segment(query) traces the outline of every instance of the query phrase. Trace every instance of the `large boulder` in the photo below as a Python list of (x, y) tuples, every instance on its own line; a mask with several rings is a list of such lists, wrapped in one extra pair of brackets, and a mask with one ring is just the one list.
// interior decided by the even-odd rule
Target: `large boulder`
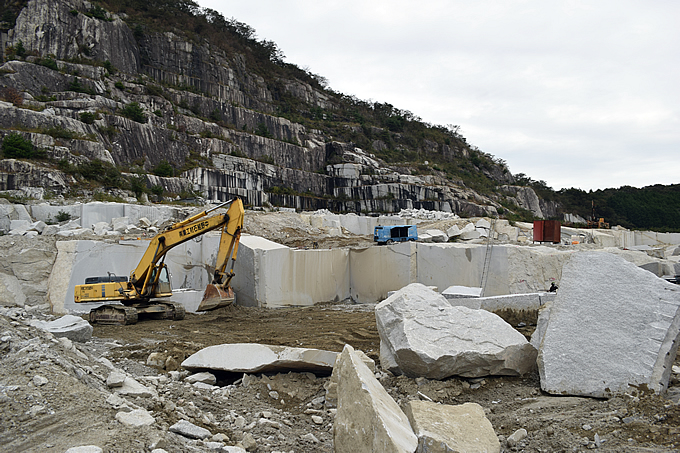
[(381, 359), (385, 348), (385, 356), (392, 355), (402, 372), (411, 377), (421, 376), (434, 379), (443, 379), (450, 376), (477, 377), (492, 375), (523, 375), (535, 365), (536, 351), (523, 336), (497, 315), (483, 310), (476, 310), (461, 306), (452, 306), (444, 297), (421, 284), (415, 283), (403, 288), (376, 306), (375, 312), (378, 331), (381, 339)]
[(500, 453), (500, 443), (490, 421), (486, 418), (484, 410), (478, 403), (467, 403), (455, 406), (438, 404), (431, 402), (414, 400), (407, 403), (405, 407), (405, 412), (418, 439), (418, 453), (482, 452), (491, 453)]
[(677, 352), (680, 332), (680, 287), (667, 282), (617, 256), (603, 252), (586, 252), (573, 255), (563, 268), (561, 284), (551, 308), (545, 331), (540, 342), (538, 361), (541, 385), (544, 391), (555, 394), (566, 394), (597, 397), (606, 397), (644, 386), (656, 392), (661, 392), (667, 388), (672, 365)]
[(334, 423), (334, 444), (336, 453), (406, 452), (411, 453), (415, 452), (418, 441), (405, 414), (376, 379), (371, 371), (349, 345), (345, 345), (337, 363), (338, 373), (338, 407)]
[(207, 369), (248, 373), (286, 371), (292, 370), (307, 371), (331, 371), (336, 359), (337, 353), (323, 350), (266, 345), (246, 343), (226, 344), (211, 346), (200, 350), (183, 361), (181, 365), (188, 370)]

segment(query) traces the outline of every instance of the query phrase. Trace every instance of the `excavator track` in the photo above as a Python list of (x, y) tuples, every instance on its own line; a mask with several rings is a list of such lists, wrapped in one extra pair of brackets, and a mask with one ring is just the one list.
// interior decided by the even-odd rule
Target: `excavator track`
[(89, 319), (92, 324), (125, 325), (135, 324), (138, 320), (138, 313), (135, 308), (122, 305), (103, 305), (90, 311)]
[(184, 320), (186, 313), (186, 311), (183, 305), (177, 302), (169, 301), (167, 302), (162, 302), (161, 304), (166, 306), (170, 309), (166, 313), (166, 319), (179, 320)]

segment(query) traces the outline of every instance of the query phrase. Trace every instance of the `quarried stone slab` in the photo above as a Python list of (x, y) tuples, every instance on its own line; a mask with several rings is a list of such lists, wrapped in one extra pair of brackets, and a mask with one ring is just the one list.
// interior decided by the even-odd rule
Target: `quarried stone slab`
[(237, 344), (224, 344), (207, 347), (195, 353), (182, 362), (182, 367), (190, 370), (203, 369), (209, 369), (243, 373), (269, 372), (293, 370), (316, 371), (331, 372), (338, 353), (324, 350), (244, 343)]
[(37, 320), (32, 321), (32, 325), (46, 331), (50, 332), (56, 337), (64, 337), (73, 341), (84, 342), (88, 341), (91, 339), (93, 328), (87, 321), (77, 316), (69, 315), (65, 315), (58, 319), (50, 322), (45, 322)]
[(561, 284), (551, 308), (540, 347), (538, 362), (542, 390), (551, 393), (603, 397), (628, 391), (632, 387), (646, 387), (659, 393), (667, 388), (672, 365), (677, 352), (680, 332), (680, 287), (657, 277), (618, 256), (604, 252), (584, 252), (573, 255), (563, 268)]

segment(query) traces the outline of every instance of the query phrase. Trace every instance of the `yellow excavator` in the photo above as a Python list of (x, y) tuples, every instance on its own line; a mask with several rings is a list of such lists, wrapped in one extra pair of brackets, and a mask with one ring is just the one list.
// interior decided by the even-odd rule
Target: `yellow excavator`
[[(203, 211), (171, 226), (153, 238), (137, 266), (131, 273), (129, 278), (116, 276), (111, 273), (105, 277), (87, 277), (84, 285), (75, 285), (74, 298), (75, 303), (108, 302), (120, 302), (120, 304), (103, 305), (90, 311), (90, 323), (126, 325), (136, 323), (140, 314), (146, 315), (158, 319), (171, 319), (180, 320), (185, 317), (185, 309), (180, 303), (156, 299), (173, 296), (168, 269), (164, 261), (167, 253), (176, 246), (211, 231), (222, 228), (220, 243), (212, 282), (206, 289), (197, 311), (204, 311), (231, 304), (234, 300), (234, 293), (229, 283), (234, 275), (233, 266), (236, 259), (244, 217), (244, 207), (240, 198), (236, 198), (208, 210)], [(231, 205), (226, 213), (207, 217), (210, 212)], [(231, 270), (226, 270), (231, 260)]]

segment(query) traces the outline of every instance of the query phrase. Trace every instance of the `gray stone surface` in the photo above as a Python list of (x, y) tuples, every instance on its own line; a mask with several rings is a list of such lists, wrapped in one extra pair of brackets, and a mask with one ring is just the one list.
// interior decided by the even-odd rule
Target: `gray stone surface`
[[(341, 355), (338, 354), (330, 379), (323, 385), (326, 391), (325, 398), (325, 405), (328, 407), (336, 407), (337, 403), (338, 368), (337, 364), (340, 359)], [(371, 372), (375, 372), (375, 361), (369, 357), (361, 350), (355, 350), (355, 354), (357, 354), (364, 364), (368, 367)]]
[(156, 391), (141, 384), (134, 379), (130, 377), (126, 377), (123, 383), (120, 387), (115, 388), (115, 392), (122, 395), (144, 397), (142, 398), (156, 397), (158, 396)]
[(484, 409), (477, 403), (467, 403), (455, 406), (439, 404), (431, 402), (414, 400), (407, 403), (404, 409), (415, 434), (418, 438), (418, 453), (482, 452), (493, 453), (500, 453), (501, 446), (492, 425), (485, 415)]
[(26, 302), (26, 297), (19, 281), (15, 276), (3, 273), (0, 273), (0, 306), (24, 306)]
[(540, 346), (546, 331), (547, 326), (550, 315), (550, 310), (552, 306), (552, 300), (543, 305), (539, 311), (538, 315), (537, 324), (534, 332), (531, 337), (530, 342), (537, 350), (540, 350)]
[(406, 452), (413, 453), (416, 449), (418, 441), (413, 432), (406, 416), (397, 404), (375, 378), (373, 374), (349, 345), (345, 345), (338, 363), (338, 407), (333, 430), (335, 453)]
[(46, 322), (35, 320), (31, 321), (31, 324), (43, 330), (45, 330), (51, 333), (56, 337), (64, 337), (76, 342), (85, 342), (91, 339), (93, 328), (87, 321), (79, 317), (71, 315), (66, 315), (54, 321)]
[(535, 365), (536, 351), (523, 336), (498, 316), (487, 311), (451, 306), (445, 298), (421, 284), (416, 283), (407, 286), (376, 306), (376, 322), (381, 341), (389, 350), (402, 372), (408, 376), (441, 379), (451, 376), (478, 377), (492, 375), (523, 375)]
[(130, 427), (139, 427), (152, 425), (155, 421), (155, 419), (149, 412), (144, 409), (136, 409), (129, 412), (121, 411), (116, 414), (116, 420), (117, 420), (124, 425)]
[(112, 371), (107, 378), (106, 383), (109, 388), (117, 388), (122, 387), (125, 381), (126, 377), (125, 373), (118, 371)]
[(467, 298), (479, 298), (482, 292), (482, 288), (478, 287), (457, 286), (453, 285), (455, 286), (450, 286), (441, 293), (446, 299)]
[(189, 376), (185, 378), (185, 381), (192, 384), (199, 382), (212, 385), (216, 384), (216, 378), (214, 374), (207, 372), (200, 372), (202, 373), (197, 373)]
[(237, 372), (251, 373), (295, 370), (318, 371), (331, 371), (336, 358), (337, 353), (323, 350), (266, 345), (247, 343), (227, 344), (211, 346), (203, 349), (192, 355), (182, 362), (182, 367), (190, 370), (199, 369), (210, 369)]
[(195, 425), (185, 420), (181, 420), (169, 427), (169, 431), (182, 435), (189, 438), (198, 439), (205, 439), (211, 437), (212, 433), (208, 430), (204, 428)]
[(425, 230), (425, 234), (427, 234), (432, 238), (432, 242), (440, 243), (448, 241), (448, 237), (446, 233), (440, 230), (436, 229), (427, 229), (429, 230)]
[(667, 389), (671, 367), (677, 351), (680, 332), (680, 286), (669, 283), (612, 254), (600, 252), (575, 253), (563, 268), (561, 284), (553, 303), (539, 352), (538, 361), (542, 389), (548, 393), (603, 397), (627, 391), (634, 386), (645, 385), (656, 393)]
[(94, 445), (90, 445), (86, 446), (71, 447), (64, 453), (101, 453), (103, 452), (102, 448), (99, 447)]
[(454, 225), (447, 229), (446, 234), (450, 237), (456, 237), (460, 235), (461, 233), (460, 228), (457, 226), (459, 225)]

